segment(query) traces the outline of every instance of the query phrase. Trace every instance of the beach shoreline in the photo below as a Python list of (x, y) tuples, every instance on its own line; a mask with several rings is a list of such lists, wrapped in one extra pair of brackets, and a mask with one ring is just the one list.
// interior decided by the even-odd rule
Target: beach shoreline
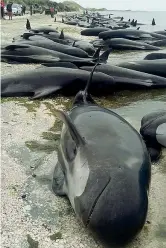
[[(57, 120), (54, 113), (54, 108), (68, 110), (71, 108), (73, 98), (59, 97), (55, 99), (30, 101), (26, 98), (10, 98), (2, 99), (1, 108), (1, 136), (2, 152), (1, 182), (2, 214), (1, 218), (2, 224), (2, 248), (9, 248), (97, 248), (103, 248), (103, 245), (91, 235), (83, 225), (78, 221), (70, 204), (65, 198), (55, 196), (51, 190), (51, 183), (52, 175), (57, 159), (57, 153), (56, 151), (60, 135), (61, 125)], [(146, 223), (141, 233), (126, 248), (162, 248), (166, 247), (166, 211), (165, 207), (166, 201), (165, 196), (166, 180), (165, 173), (166, 151), (164, 150), (163, 155), (160, 161), (152, 166), (152, 177), (149, 201), (149, 209)], [(149, 111), (164, 108), (166, 100), (164, 92), (158, 94), (158, 91), (154, 91), (150, 94), (144, 92), (140, 95), (136, 93), (132, 93), (130, 99), (128, 93), (121, 94), (107, 98), (97, 99), (101, 104), (114, 110), (125, 118), (139, 131), (140, 121), (144, 114)], [(17, 37), (26, 31), (25, 25), (27, 17), (30, 21), (32, 27), (47, 26), (54, 28), (58, 28), (58, 31), (64, 30), (65, 33), (79, 39), (91, 40), (95, 37), (81, 37), (80, 32), (83, 28), (68, 25), (58, 22), (54, 22), (54, 19), (49, 16), (39, 14), (31, 16), (27, 15), (20, 18), (13, 18), (13, 21), (3, 20), (1, 25), (2, 45), (10, 44), (13, 37)], [(1, 75), (24, 72), (26, 70), (33, 70), (41, 65), (36, 64), (13, 64), (1, 63)], [(110, 60), (113, 61), (117, 54), (112, 54)], [(124, 54), (119, 54), (119, 60), (124, 59)], [(63, 13), (58, 13), (58, 20), (60, 20)], [(128, 55), (128, 59), (131, 59), (132, 55)]]

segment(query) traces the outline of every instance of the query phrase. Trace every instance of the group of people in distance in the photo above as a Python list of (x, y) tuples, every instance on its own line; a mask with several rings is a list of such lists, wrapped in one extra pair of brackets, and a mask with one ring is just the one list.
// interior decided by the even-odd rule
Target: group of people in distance
[[(6, 6), (7, 13), (9, 17), (9, 20), (12, 20), (12, 8), (13, 2), (9, 1)], [(6, 19), (4, 18), (5, 12), (4, 11), (5, 5), (4, 0), (1, 0), (1, 4), (0, 2), (1, 6), (1, 19)], [(25, 15), (26, 7), (27, 6), (21, 5), (21, 14), (24, 15)]]

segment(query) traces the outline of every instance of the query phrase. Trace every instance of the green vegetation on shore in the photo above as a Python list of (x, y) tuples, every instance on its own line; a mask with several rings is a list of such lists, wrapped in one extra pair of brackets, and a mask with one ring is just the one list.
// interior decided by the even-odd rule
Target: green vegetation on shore
[(63, 3), (65, 7), (66, 6), (69, 10), (70, 8), (70, 11), (81, 11), (85, 9), (80, 5), (73, 1), (63, 1), (62, 5)]
[[(86, 9), (77, 3), (73, 1), (65, 1), (57, 3), (56, 1), (54, 2), (53, 2), (49, 0), (14, 0), (13, 3), (21, 4), (27, 6), (27, 7), (31, 5), (36, 5), (36, 4), (44, 8), (48, 8), (49, 7), (54, 6), (55, 9), (59, 12), (72, 12), (76, 11), (77, 12), (85, 10)], [(92, 11), (104, 11), (107, 9), (103, 8), (104, 9), (87, 8), (87, 10)], [(5, 0), (5, 4), (7, 1), (8, 0)]]

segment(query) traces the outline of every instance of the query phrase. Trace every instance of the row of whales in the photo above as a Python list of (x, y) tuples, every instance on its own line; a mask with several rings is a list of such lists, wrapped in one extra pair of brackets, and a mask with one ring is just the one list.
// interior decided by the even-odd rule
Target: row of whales
[[(138, 61), (139, 67), (131, 69), (125, 68), (121, 65), (115, 66), (106, 63), (111, 50), (110, 48), (100, 55), (101, 46), (95, 51), (93, 43), (75, 39), (58, 32), (51, 28), (42, 28), (33, 29), (29, 26), (30, 33), (25, 33), (11, 44), (2, 48), (1, 60), (28, 63), (41, 63), (41, 67), (31, 71), (3, 76), (1, 80), (1, 97), (22, 97), (27, 96), (33, 99), (59, 95), (75, 95), (73, 106), (69, 113), (55, 110), (57, 117), (64, 123), (61, 134), (57, 164), (53, 175), (52, 188), (56, 195), (66, 195), (69, 199), (72, 206), (77, 216), (89, 230), (105, 243), (126, 243), (133, 239), (141, 230), (145, 224), (148, 208), (148, 194), (151, 176), (151, 162), (149, 156), (154, 160), (158, 159), (162, 147), (166, 147), (166, 112), (153, 113), (144, 117), (141, 123), (140, 135), (126, 120), (112, 111), (97, 105), (90, 94), (101, 96), (113, 93), (120, 90), (126, 90), (162, 88), (166, 88), (166, 80), (163, 67), (165, 60), (161, 59)], [(65, 22), (75, 25), (72, 19)], [(140, 68), (149, 67), (148, 72)], [(105, 22), (105, 17), (97, 16), (101, 19)], [(104, 134), (107, 129), (107, 135)]]
[[(88, 28), (108, 28), (112, 30), (125, 29), (127, 29), (133, 27), (137, 27), (137, 29), (141, 28), (139, 27), (146, 24), (139, 22), (137, 21), (139, 20), (132, 19), (124, 20), (124, 17), (122, 16), (117, 17), (110, 13), (103, 15), (97, 12), (98, 13), (91, 13), (87, 12), (89, 13), (79, 14), (67, 15), (63, 15), (62, 19), (62, 23), (70, 25), (73, 25)], [(156, 24), (154, 17), (151, 23), (152, 25), (156, 25)], [(161, 31), (161, 34), (165, 34), (164, 31)], [(56, 17), (55, 20), (56, 22)]]
[[(41, 63), (45, 67), (37, 69), (29, 75), (28, 73), (17, 75), (13, 75), (2, 77), (2, 86), (1, 97), (19, 96), (31, 96), (35, 98), (42, 97), (46, 97), (52, 94), (66, 94), (66, 89), (68, 89), (68, 95), (74, 94), (81, 89), (81, 80), (83, 81), (82, 85), (84, 86), (86, 78), (82, 77), (82, 74), (91, 70), (93, 65), (97, 62), (100, 63), (95, 70), (102, 73), (101, 82), (95, 81), (90, 93), (99, 95), (110, 94), (118, 90), (148, 88), (166, 88), (165, 69), (166, 60), (145, 60), (138, 62), (126, 63), (115, 66), (107, 64), (107, 60), (111, 51), (111, 47), (100, 55), (101, 46), (94, 53), (92, 57), (82, 49), (66, 44), (61, 44), (43, 36), (43, 34), (49, 36), (50, 34), (59, 35), (58, 31), (49, 27), (42, 27), (37, 29), (31, 29), (29, 33), (24, 33), (23, 36), (11, 44), (6, 46), (1, 49), (1, 60), (6, 62), (11, 61), (26, 63)], [(39, 80), (42, 75), (42, 79), (48, 80), (50, 85), (44, 85), (44, 82)], [(146, 33), (138, 30), (135, 31), (141, 35)], [(77, 75), (79, 83), (76, 84), (76, 80), (73, 76)], [(12, 84), (12, 81), (17, 79), (18, 84)], [(102, 79), (102, 77), (107, 75), (108, 80)], [(64, 72), (66, 76), (66, 81), (64, 84)], [(66, 40), (64, 34), (60, 33), (64, 36), (62, 40)], [(114, 31), (114, 33), (121, 32), (118, 30)], [(29, 86), (26, 85), (29, 79)], [(71, 38), (68, 35), (67, 40)], [(80, 41), (74, 41), (74, 44)], [(72, 71), (68, 69), (72, 67)], [(121, 67), (127, 67), (125, 69)]]

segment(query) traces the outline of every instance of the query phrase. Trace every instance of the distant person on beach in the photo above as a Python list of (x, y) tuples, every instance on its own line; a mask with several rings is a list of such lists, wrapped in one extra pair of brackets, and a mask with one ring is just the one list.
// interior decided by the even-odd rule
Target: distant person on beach
[(4, 19), (4, 9), (5, 5), (3, 0), (1, 0), (1, 19)]
[(22, 9), (23, 11), (23, 15), (25, 15), (26, 7), (24, 4), (22, 8), (24, 9)]
[(54, 7), (50, 7), (51, 18), (54, 18)]
[(21, 14), (23, 17), (23, 5), (21, 5)]
[(31, 4), (30, 6), (30, 15), (32, 15), (33, 10), (33, 6)]
[(8, 6), (6, 7), (9, 18), (9, 20), (12, 20), (12, 4), (14, 3), (10, 2), (6, 5)]

